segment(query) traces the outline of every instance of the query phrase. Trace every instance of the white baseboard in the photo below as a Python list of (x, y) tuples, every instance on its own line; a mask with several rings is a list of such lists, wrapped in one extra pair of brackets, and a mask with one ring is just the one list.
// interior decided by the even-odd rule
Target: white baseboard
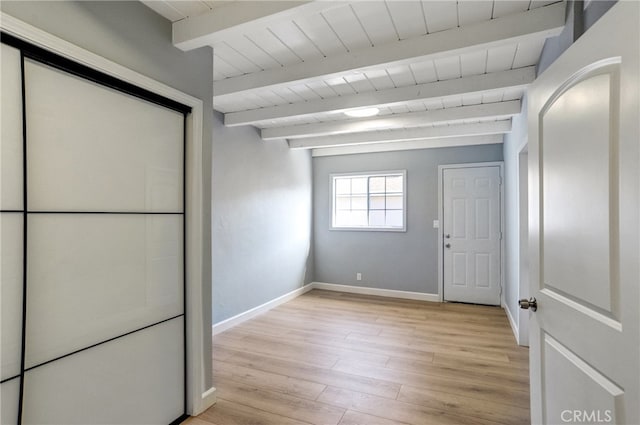
[(319, 282), (313, 282), (281, 296), (275, 299), (213, 325), (212, 328), (213, 336), (220, 333), (255, 317), (265, 312), (297, 297), (313, 289), (317, 289), (342, 292), (395, 298), (416, 300), (432, 302), (441, 302), (438, 294), (432, 294), (404, 291), (343, 285)]
[(518, 326), (509, 309), (504, 303), (502, 306), (504, 310), (505, 310), (516, 341), (516, 343), (519, 343), (519, 333)]
[(319, 282), (312, 282), (313, 289), (318, 289), (350, 293), (396, 298), (435, 302), (440, 302), (439, 295), (437, 294), (431, 294), (405, 291), (384, 289), (375, 288), (344, 285)]
[(258, 306), (230, 318), (224, 320), (212, 326), (213, 335), (218, 334), (269, 310), (276, 307), (313, 289), (313, 282), (304, 286)]
[(199, 402), (195, 411), (190, 413), (191, 416), (195, 416), (199, 415), (205, 411), (216, 403), (216, 388), (211, 386), (208, 390), (201, 394), (201, 398)]

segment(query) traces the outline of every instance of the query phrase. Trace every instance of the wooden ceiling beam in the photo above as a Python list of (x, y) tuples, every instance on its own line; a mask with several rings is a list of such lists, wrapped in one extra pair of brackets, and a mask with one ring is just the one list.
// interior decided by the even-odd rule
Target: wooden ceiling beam
[(524, 89), (535, 80), (535, 66), (530, 66), (522, 68), (423, 84), (323, 99), (229, 113), (224, 114), (224, 121), (226, 126), (256, 125), (260, 127), (261, 123), (285, 118), (302, 117), (320, 113), (340, 113), (350, 110), (371, 107), (389, 107), (415, 101), (428, 101), (436, 99), (446, 100), (450, 97), (469, 94), (480, 94), (486, 91), (512, 89)]
[(500, 46), (542, 39), (558, 35), (564, 27), (566, 2), (560, 2), (555, 4), (462, 27), (446, 30), (366, 48), (314, 61), (310, 61), (225, 79), (214, 82), (214, 98), (222, 99), (277, 87), (284, 87), (296, 84), (302, 84), (315, 80), (342, 76), (351, 72), (359, 72), (437, 59)]

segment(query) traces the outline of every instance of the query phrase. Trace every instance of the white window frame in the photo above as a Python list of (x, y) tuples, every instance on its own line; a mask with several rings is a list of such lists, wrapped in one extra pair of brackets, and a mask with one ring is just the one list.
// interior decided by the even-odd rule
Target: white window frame
[[(355, 231), (378, 232), (406, 232), (407, 230), (407, 170), (392, 170), (368, 172), (369, 171), (341, 173), (331, 173), (329, 176), (331, 215), (330, 230), (341, 231)], [(390, 176), (391, 175), (401, 175), (403, 179), (402, 193), (403, 197), (403, 208), (402, 212), (403, 220), (403, 227), (369, 226), (353, 226), (347, 227), (334, 225), (335, 219), (335, 202), (336, 198), (335, 193), (335, 178), (340, 177), (354, 177), (358, 176), (365, 177), (369, 177)], [(367, 187), (367, 202), (370, 194)], [(367, 216), (369, 211), (367, 208)]]

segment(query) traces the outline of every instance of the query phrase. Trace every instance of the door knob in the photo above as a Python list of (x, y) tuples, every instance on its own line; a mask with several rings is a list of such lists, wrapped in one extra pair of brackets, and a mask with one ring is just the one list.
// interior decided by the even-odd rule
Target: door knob
[(529, 300), (525, 299), (520, 299), (519, 301), (519, 305), (521, 309), (530, 309), (535, 312), (537, 309), (537, 302), (536, 298), (532, 297)]
[(446, 234), (445, 237), (445, 238), (449, 239), (451, 237), (450, 234)]
[(452, 244), (449, 243), (445, 244), (446, 249), (447, 248), (450, 248), (452, 246), (450, 245)]

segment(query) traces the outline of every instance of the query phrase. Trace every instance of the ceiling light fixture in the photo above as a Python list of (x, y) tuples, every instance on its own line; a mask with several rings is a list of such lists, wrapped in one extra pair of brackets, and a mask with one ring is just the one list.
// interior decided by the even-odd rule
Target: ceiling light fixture
[(344, 114), (350, 117), (359, 118), (369, 117), (377, 115), (379, 113), (379, 109), (374, 107), (375, 108), (368, 108), (352, 110), (345, 111)]

